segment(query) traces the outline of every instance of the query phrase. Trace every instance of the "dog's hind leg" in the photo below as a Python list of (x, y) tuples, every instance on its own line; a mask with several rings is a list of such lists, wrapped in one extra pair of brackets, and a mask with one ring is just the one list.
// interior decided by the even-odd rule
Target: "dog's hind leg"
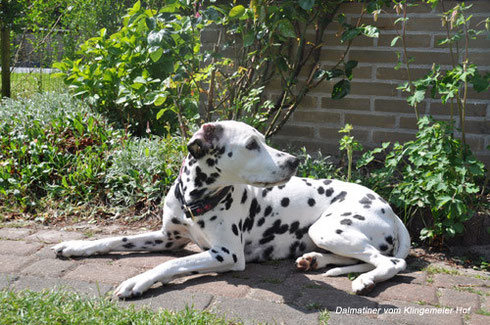
[[(371, 290), (377, 282), (385, 281), (395, 275), (406, 267), (405, 259), (386, 256), (377, 248), (372, 245), (373, 241), (361, 231), (362, 227), (358, 227), (354, 222), (348, 222), (341, 218), (323, 216), (309, 228), (308, 234), (315, 244), (319, 247), (329, 251), (336, 255), (365, 262), (366, 264), (353, 265), (330, 270), (324, 275), (332, 276), (350, 272), (368, 272), (362, 274), (352, 282), (352, 288), (354, 293), (359, 294), (365, 294)], [(380, 228), (384, 226), (381, 223), (376, 227)]]
[(301, 271), (315, 270), (326, 267), (328, 265), (348, 265), (358, 263), (358, 260), (342, 256), (337, 255), (330, 253), (315, 252), (307, 253), (296, 259), (296, 267)]
[(58, 256), (70, 257), (73, 256), (87, 256), (107, 253), (115, 251), (161, 251), (179, 249), (186, 245), (189, 241), (189, 239), (182, 237), (178, 231), (156, 231), (137, 235), (106, 238), (95, 240), (78, 240), (62, 242), (52, 247), (52, 248)]

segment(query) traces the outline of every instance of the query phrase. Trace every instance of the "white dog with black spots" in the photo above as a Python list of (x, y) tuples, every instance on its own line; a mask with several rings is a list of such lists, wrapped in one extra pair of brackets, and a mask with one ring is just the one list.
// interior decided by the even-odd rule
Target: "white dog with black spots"
[(177, 277), (195, 274), (244, 270), (247, 262), (273, 259), (296, 258), (296, 267), (303, 271), (319, 269), (331, 265), (342, 265), (328, 270), (324, 276), (335, 276), (352, 272), (362, 273), (351, 283), (355, 294), (367, 294), (376, 283), (391, 278), (406, 267), (405, 259), (410, 249), (410, 239), (407, 229), (385, 200), (372, 191), (360, 185), (334, 180), (318, 180), (293, 177), (300, 162), (296, 157), (267, 146), (263, 135), (253, 128), (243, 123), (231, 121), (204, 124), (188, 143), (189, 154), (183, 163), (179, 176), (165, 198), (161, 230), (134, 236), (125, 236), (87, 241), (66, 241), (52, 247), (57, 255), (66, 257), (102, 254), (114, 251), (164, 251), (181, 249), (192, 241), (204, 251), (199, 253), (171, 260), (121, 283), (113, 293), (120, 298), (139, 296), (157, 282), (166, 283)]

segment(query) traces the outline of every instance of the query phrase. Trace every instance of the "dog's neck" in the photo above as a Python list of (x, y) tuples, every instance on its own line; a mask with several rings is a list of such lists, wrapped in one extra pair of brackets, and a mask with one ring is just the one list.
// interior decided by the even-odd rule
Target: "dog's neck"
[(182, 201), (190, 204), (207, 198), (212, 197), (228, 187), (228, 185), (224, 185), (218, 181), (221, 177), (221, 169), (216, 165), (216, 161), (213, 159), (206, 159), (206, 157), (198, 160), (189, 155), (188, 155), (184, 161), (180, 170), (178, 179), (176, 181), (176, 191), (179, 191), (182, 196)]

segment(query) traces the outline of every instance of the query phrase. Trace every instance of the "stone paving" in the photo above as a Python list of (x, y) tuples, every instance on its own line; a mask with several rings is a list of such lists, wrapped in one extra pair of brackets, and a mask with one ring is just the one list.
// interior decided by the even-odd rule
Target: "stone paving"
[[(177, 279), (166, 285), (156, 285), (139, 299), (120, 301), (121, 305), (133, 304), (157, 309), (162, 308), (177, 310), (190, 306), (200, 310), (207, 309), (226, 316), (229, 320), (238, 320), (246, 324), (267, 323), (276, 324), (325, 324), (327, 318), (329, 324), (490, 324), (490, 298), (490, 273), (455, 268), (440, 263), (432, 264), (412, 255), (407, 260), (409, 267), (405, 272), (388, 281), (381, 283), (367, 296), (352, 295), (350, 280), (346, 277), (326, 278), (319, 272), (300, 273), (295, 268), (292, 260), (276, 261), (259, 264), (249, 263), (245, 271), (221, 274), (199, 275)], [(40, 290), (61, 287), (92, 296), (107, 296), (122, 281), (168, 260), (193, 253), (200, 249), (189, 244), (183, 252), (169, 254), (135, 253), (117, 253), (86, 258), (56, 259), (50, 247), (54, 244), (64, 240), (89, 238), (94, 239), (110, 234), (130, 234), (136, 232), (122, 229), (115, 226), (108, 228), (81, 227), (69, 229), (37, 227), (26, 228), (0, 228), (0, 288)]]

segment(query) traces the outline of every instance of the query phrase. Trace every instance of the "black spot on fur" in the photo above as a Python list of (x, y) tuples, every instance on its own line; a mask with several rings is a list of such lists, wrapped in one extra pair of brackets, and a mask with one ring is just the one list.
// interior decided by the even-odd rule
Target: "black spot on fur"
[(274, 240), (275, 236), (274, 235), (270, 235), (266, 237), (265, 237), (260, 240), (259, 241), (260, 244), (264, 244), (269, 242), (273, 240)]
[(283, 198), (281, 201), (281, 206), (286, 207), (288, 206), (290, 201), (289, 198)]
[(296, 250), (299, 246), (300, 245), (300, 241), (295, 241), (294, 243), (290, 245), (289, 252), (289, 256), (287, 257), (292, 258), (296, 257), (297, 253), (296, 255)]
[(166, 243), (165, 247), (168, 248), (172, 247), (173, 243), (174, 242), (169, 242), (167, 243)]
[(343, 231), (339, 229), (337, 229), (336, 232), (336, 234), (341, 234)]
[(308, 204), (311, 208), (312, 207), (314, 206), (316, 202), (313, 198), (309, 198), (308, 200)]
[(237, 237), (238, 235), (238, 229), (235, 223), (234, 225), (233, 223), (232, 227), (232, 231)]
[(391, 261), (395, 266), (398, 262), (399, 261), (395, 259), (391, 259)]
[(128, 240), (128, 238), (124, 237), (122, 239), (123, 242), (127, 242)]
[(301, 242), (299, 246), (299, 250), (302, 252), (304, 252), (306, 248), (306, 244), (303, 242)]
[(135, 246), (134, 244), (129, 242), (129, 243), (124, 244), (123, 247), (127, 249), (131, 249), (135, 247)]
[(282, 234), (288, 231), (290, 225), (284, 224), (281, 225), (281, 220), (276, 220), (273, 225), (269, 228), (263, 233), (263, 237), (267, 237), (274, 234)]
[(229, 254), (230, 252), (227, 248), (223, 247), (221, 248), (224, 253)]
[(199, 271), (192, 271), (191, 273), (192, 275), (196, 275), (199, 274)]
[(341, 220), (340, 224), (345, 225), (352, 225), (352, 220), (348, 219), (344, 219), (342, 220)]
[(289, 228), (289, 231), (291, 234), (297, 231), (299, 227), (300, 223), (297, 221), (296, 221), (292, 223)]
[(259, 225), (259, 227), (263, 225), (265, 221), (265, 218), (262, 218), (258, 220), (257, 225), (258, 227)]
[(360, 215), (357, 214), (352, 217), (355, 218), (359, 220), (365, 220), (365, 217), (364, 217)]
[(214, 216), (210, 218), (209, 221), (213, 221), (217, 219), (217, 216)]
[(386, 242), (391, 245), (393, 245), (393, 238), (392, 236), (388, 236), (386, 237), (385, 238)]
[(209, 167), (213, 167), (215, 164), (215, 160), (211, 158), (208, 158), (206, 161), (206, 162)]
[(228, 158), (229, 156), (230, 158), (233, 156), (233, 152), (230, 151), (228, 154)]
[(215, 257), (220, 263), (224, 261), (223, 257), (220, 255), (216, 255)]
[(385, 251), (388, 250), (388, 246), (384, 244), (381, 244), (379, 247), (379, 248), (381, 251)]
[(247, 198), (247, 190), (245, 189), (242, 195), (241, 202), (241, 204), (244, 204), (246, 202)]
[(344, 212), (346, 213), (341, 214), (341, 216), (349, 216), (353, 213), (349, 212)]
[(282, 185), (278, 186), (278, 188), (279, 190), (284, 189), (286, 185)]
[(205, 187), (204, 189), (195, 189), (190, 192), (190, 196), (194, 199), (201, 198), (206, 191)]
[(317, 190), (319, 192), (317, 193), (321, 195), (325, 193), (325, 189), (324, 188), (320, 186)]
[(200, 220), (196, 223), (202, 228), (206, 227), (205, 226), (205, 222), (202, 220)]
[(333, 188), (328, 188), (330, 189), (327, 189), (325, 195), (327, 196), (325, 197), (330, 197), (333, 193), (334, 192)]
[(174, 218), (171, 219), (171, 222), (175, 224), (181, 224), (181, 223), (178, 219), (174, 217)]
[(307, 225), (307, 226), (301, 228), (296, 231), (295, 234), (297, 239), (302, 239), (304, 235), (308, 232), (308, 230), (311, 225)]
[(364, 205), (371, 205), (372, 201), (370, 200), (368, 199), (370, 198), (365, 197), (363, 198), (358, 202)]
[(384, 215), (385, 213), (385, 209), (383, 208), (382, 207), (381, 211)]
[(372, 200), (376, 199), (374, 198), (376, 197), (372, 194), (367, 194), (367, 197)]
[(250, 231), (253, 227), (254, 222), (256, 214), (261, 211), (260, 210), (260, 206), (258, 203), (257, 199), (254, 198), (251, 203), (249, 210), (249, 215), (245, 221), (243, 225), (243, 231)]
[(262, 193), (262, 197), (266, 197), (269, 192), (273, 190), (272, 189), (274, 188), (271, 187), (263, 189)]
[(346, 191), (341, 191), (339, 194), (332, 199), (331, 204), (337, 201), (340, 202), (344, 201), (347, 193)]
[(145, 245), (154, 245), (154, 242), (152, 241), (145, 241)]
[(264, 250), (263, 257), (263, 259), (267, 260), (271, 258), (272, 253), (274, 249), (273, 246), (269, 246), (268, 248)]
[(160, 244), (164, 243), (163, 242), (162, 240), (157, 239), (156, 241), (155, 239), (155, 244), (159, 245)]
[(234, 263), (237, 263), (237, 258), (236, 254), (232, 254), (232, 256)]
[(333, 182), (330, 180), (324, 180), (323, 183), (327, 186)]
[(266, 217), (272, 213), (272, 208), (271, 206), (267, 206), (264, 212), (264, 216)]

